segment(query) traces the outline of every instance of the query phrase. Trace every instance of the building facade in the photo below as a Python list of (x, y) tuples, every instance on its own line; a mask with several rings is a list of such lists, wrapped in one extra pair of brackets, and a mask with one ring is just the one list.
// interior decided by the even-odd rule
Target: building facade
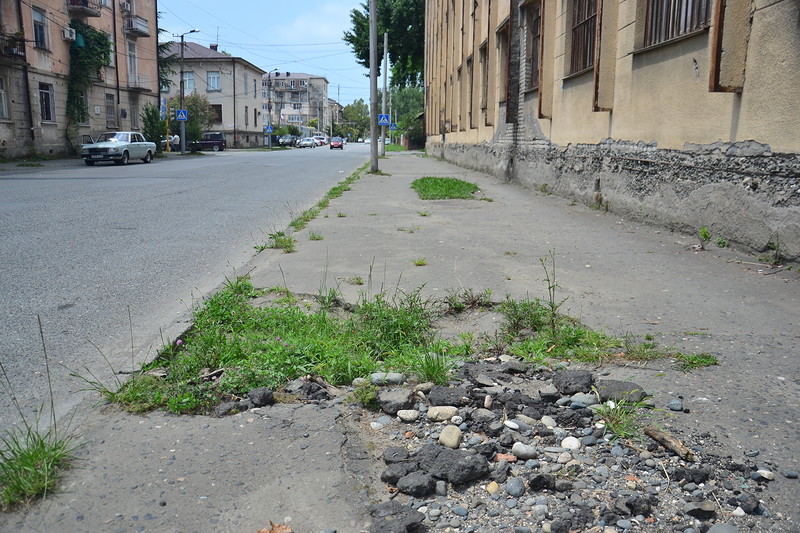
[(598, 204), (606, 209), (693, 233), (702, 225), (749, 250), (765, 250), (779, 242), (788, 257), (800, 260), (800, 32), (800, 2), (790, 0), (426, 0), (426, 133), (429, 153), (523, 183)]
[[(1, 0), (0, 8), (0, 156), (17, 157), (33, 154), (58, 155), (74, 152), (84, 136), (110, 130), (139, 130), (141, 126), (140, 110), (145, 103), (158, 104), (158, 76), (156, 56), (157, 16), (156, 0), (132, 0), (125, 2), (110, 0), (38, 0), (34, 2)], [(111, 59), (92, 80), (90, 86), (79, 93), (88, 115), (77, 124), (72, 124), (67, 114), (68, 88), (71, 69), (70, 48), (85, 46), (84, 36), (74, 28), (74, 20), (106, 34), (110, 45)]]
[(292, 125), (302, 129), (307, 128), (310, 120), (318, 119), (319, 129), (323, 131), (328, 127), (331, 119), (328, 103), (328, 82), (326, 78), (312, 74), (272, 71), (263, 75), (262, 83), (263, 93), (263, 101), (262, 109), (270, 116), (271, 123), (275, 128), (284, 125)]
[[(214, 122), (210, 130), (224, 133), (228, 147), (234, 148), (262, 146), (263, 142), (263, 134), (266, 123), (261, 107), (260, 81), (265, 71), (245, 60), (219, 52), (216, 44), (206, 47), (197, 43), (184, 41), (183, 62), (184, 97), (194, 93), (206, 96), (213, 111)], [(180, 95), (180, 64), (176, 63), (175, 68), (176, 72), (171, 76), (172, 86), (162, 88), (162, 97), (169, 98)], [(172, 42), (169, 48), (169, 53), (181, 58), (181, 42)]]

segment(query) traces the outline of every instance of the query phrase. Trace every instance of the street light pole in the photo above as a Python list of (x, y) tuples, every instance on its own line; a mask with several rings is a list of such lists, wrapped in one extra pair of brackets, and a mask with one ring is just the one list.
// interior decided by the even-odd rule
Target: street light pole
[[(193, 29), (180, 35), (181, 44), (180, 45), (180, 93), (179, 97), (180, 101), (180, 109), (183, 110), (184, 106), (184, 90), (185, 92), (184, 83), (184, 36), (191, 33), (199, 32), (199, 29)], [(180, 121), (180, 142), (181, 154), (185, 156), (185, 121)]]
[[(275, 68), (277, 69), (273, 69), (267, 73), (268, 81), (268, 126), (272, 126), (272, 90), (271, 77), (272, 73), (276, 72), (280, 69)], [(271, 150), (272, 146), (272, 133), (266, 133), (268, 137), (268, 146)]]

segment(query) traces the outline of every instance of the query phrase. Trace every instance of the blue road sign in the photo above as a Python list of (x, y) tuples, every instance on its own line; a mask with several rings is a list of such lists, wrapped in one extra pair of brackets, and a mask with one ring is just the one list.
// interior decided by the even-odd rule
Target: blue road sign
[(397, 125), (396, 123), (392, 123), (390, 126), (389, 130), (393, 131), (397, 130)]
[(273, 127), (271, 126), (266, 126), (265, 129), (265, 133), (271, 134), (272, 132), (273, 134)]
[(378, 125), (389, 125), (390, 121), (389, 114), (379, 114)]
[(186, 110), (176, 110), (176, 120), (179, 121), (187, 121), (188, 119), (188, 111)]
[(167, 99), (162, 97), (161, 102), (161, 109), (160, 107), (161, 115), (161, 119), (163, 120), (167, 118)]

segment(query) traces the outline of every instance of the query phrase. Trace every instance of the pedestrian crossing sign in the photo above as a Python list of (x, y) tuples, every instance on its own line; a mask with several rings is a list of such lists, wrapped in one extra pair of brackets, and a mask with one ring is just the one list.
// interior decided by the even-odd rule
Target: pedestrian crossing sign
[(378, 125), (389, 125), (390, 123), (389, 114), (379, 114)]
[(176, 110), (176, 120), (179, 121), (187, 121), (188, 119), (188, 114), (187, 110)]

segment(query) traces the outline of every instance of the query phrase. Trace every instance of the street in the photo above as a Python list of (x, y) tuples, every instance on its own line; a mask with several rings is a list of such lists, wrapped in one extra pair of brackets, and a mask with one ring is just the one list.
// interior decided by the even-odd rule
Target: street
[[(342, 151), (330, 149), (244, 152), (228, 151), (193, 157), (156, 158), (150, 165), (136, 161), (126, 166), (100, 164), (89, 168), (79, 159), (49, 162), (41, 167), (6, 166), (0, 175), (0, 288), (3, 320), (0, 326), (0, 360), (28, 422), (34, 422), (43, 405), (42, 424), (48, 423), (50, 402), (43, 349), (37, 321), (40, 315), (52, 380), (57, 416), (61, 417), (85, 397), (85, 385), (70, 372), (113, 386), (115, 371), (129, 371), (155, 355), (162, 343), (170, 341), (187, 326), (191, 308), (227, 279), (245, 273), (239, 270), (256, 252), (253, 246), (266, 244), (269, 233), (285, 229), (292, 218), (309, 207), (369, 158), (368, 146), (352, 144)], [(21, 420), (4, 387), (0, 399), (0, 431)]]

